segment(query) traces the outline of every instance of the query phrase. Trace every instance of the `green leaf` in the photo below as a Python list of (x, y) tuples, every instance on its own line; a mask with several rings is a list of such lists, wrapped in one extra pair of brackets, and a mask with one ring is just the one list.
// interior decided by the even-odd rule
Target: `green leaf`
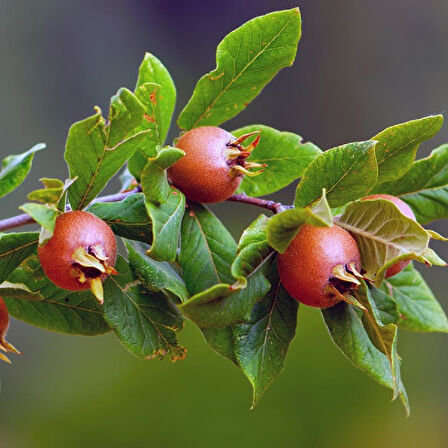
[(135, 135), (138, 125), (142, 122), (145, 111), (145, 107), (134, 94), (125, 88), (121, 88), (111, 99), (109, 114), (109, 125), (106, 129), (107, 133), (107, 140), (106, 144), (107, 148), (113, 148), (117, 145), (130, 134)]
[(157, 204), (147, 201), (145, 203), (146, 209), (152, 223), (152, 231), (153, 239), (151, 248), (147, 253), (154, 259), (161, 261), (174, 261), (176, 258), (182, 219), (185, 209), (185, 196), (178, 190), (172, 187), (166, 202), (161, 204)]
[(233, 284), (234, 280), (231, 271), (231, 266), (235, 257), (236, 249), (236, 244), (229, 232), (214, 214), (201, 204), (190, 202), (182, 222), (181, 235), (181, 249), (179, 261), (183, 271), (183, 278), (188, 290), (191, 295), (199, 293), (212, 286), (219, 283)]
[(129, 196), (123, 200), (118, 202), (102, 203), (98, 202), (89, 206), (87, 210), (106, 222), (112, 229), (116, 235), (133, 240), (141, 241), (148, 244), (152, 243), (152, 232), (151, 221), (148, 216), (145, 206), (144, 195), (140, 193), (136, 193)]
[(3, 298), (10, 297), (23, 300), (43, 300), (39, 293), (34, 292), (29, 289), (25, 284), (16, 283), (12, 283), (7, 281), (0, 284), (0, 296)]
[(136, 87), (135, 93), (138, 98), (145, 107), (145, 120), (140, 124), (139, 130), (147, 129), (151, 131), (148, 136), (145, 146), (137, 151), (129, 161), (129, 169), (137, 179), (140, 179), (141, 173), (145, 166), (148, 158), (156, 156), (156, 147), (161, 146), (165, 143), (176, 101), (176, 90), (172, 79), (168, 71), (158, 59), (150, 53), (146, 53), (139, 70), (139, 76)]
[(36, 201), (45, 203), (50, 204), (57, 204), (59, 201), (63, 192), (64, 186), (64, 182), (58, 179), (50, 178), (41, 178), (40, 181), (44, 184), (44, 188), (42, 189), (35, 190), (28, 194), (27, 198), (32, 201)]
[(348, 205), (344, 213), (338, 221), (338, 225), (351, 233), (356, 239), (361, 255), (363, 269), (367, 278), (380, 284), (382, 280), (386, 269), (400, 259), (405, 258), (409, 255), (421, 255), (428, 246), (429, 240), (428, 234), (419, 224), (403, 215), (395, 204), (383, 199), (357, 201)]
[[(83, 209), (98, 195), (108, 182), (119, 170), (127, 160), (145, 140), (149, 131), (143, 131), (128, 139), (121, 141), (114, 146), (108, 146), (108, 129), (98, 107), (95, 115), (74, 124), (70, 128), (66, 144), (65, 159), (69, 167), (70, 178), (78, 177), (76, 181), (70, 187), (68, 191), (69, 200), (73, 209)], [(119, 134), (125, 125), (121, 122), (115, 133)]]
[(0, 172), (0, 198), (11, 192), (23, 182), (27, 176), (31, 168), (35, 152), (43, 149), (47, 146), (44, 144), (38, 144), (22, 154), (9, 156), (3, 159), (2, 164), (2, 168)]
[(269, 291), (270, 285), (262, 271), (258, 270), (253, 272), (247, 279), (247, 286), (243, 289), (234, 289), (230, 284), (217, 284), (193, 296), (179, 307), (183, 314), (193, 321), (201, 328), (222, 328), (249, 320), (253, 306), (259, 300)]
[[(49, 280), (42, 271), (37, 256), (31, 256), (24, 263), (11, 274), (8, 280), (10, 286), (15, 285), (19, 289), (17, 298), (11, 298), (5, 297), (5, 301), (12, 316), (25, 322), (51, 331), (75, 335), (84, 335), (91, 336), (105, 333), (111, 331), (103, 318), (102, 313), (98, 308), (94, 298), (90, 291), (73, 292), (60, 289)], [(24, 290), (30, 292), (41, 300), (23, 300)]]
[(39, 240), (39, 244), (42, 244), (53, 236), (56, 220), (61, 213), (58, 208), (54, 205), (41, 204), (31, 203), (27, 203), (18, 208), (33, 218), (45, 231), (40, 234)]
[(178, 345), (176, 332), (182, 329), (183, 325), (182, 319), (176, 308), (167, 297), (160, 293), (151, 292), (144, 287), (130, 268), (128, 264), (123, 258), (119, 257), (115, 266), (120, 275), (110, 277), (104, 284), (105, 299), (103, 308), (105, 318), (108, 323), (124, 346), (133, 354), (143, 359), (162, 358), (169, 355), (172, 361), (185, 358), (185, 348)]
[(146, 149), (146, 151), (157, 147), (158, 146), (163, 145), (165, 138), (161, 135), (161, 131), (160, 127), (161, 123), (160, 111), (159, 110), (160, 92), (161, 86), (158, 84), (149, 82), (140, 85), (136, 87), (135, 94), (136, 96), (144, 106), (145, 112), (144, 119), (137, 128), (138, 131), (147, 130), (151, 130), (149, 137), (152, 143)]
[(237, 250), (237, 255), (231, 267), (232, 274), (237, 280), (240, 286), (245, 287), (247, 283), (246, 278), (263, 264), (270, 257), (273, 252), (267, 240), (266, 230), (269, 220), (266, 216), (262, 214), (244, 231), (240, 239)]
[(21, 262), (27, 258), (37, 250), (38, 240), (39, 234), (35, 232), (27, 232), (25, 233), (16, 233), (0, 234), (0, 285), (8, 277)]
[(180, 115), (178, 121), (179, 127), (186, 130), (205, 125), (218, 125), (232, 118), (245, 108), (259, 93), (281, 68), (292, 65), (294, 61), (301, 32), (301, 21), (299, 8), (275, 12), (262, 16), (254, 18), (226, 36), (218, 46), (216, 56), (217, 65), (215, 69), (201, 78), (197, 84), (190, 100)]
[(446, 242), (447, 240), (448, 242), (448, 238), (431, 229), (425, 229), (429, 235), (430, 238)]
[(435, 220), (448, 218), (448, 143), (433, 150), (427, 158), (421, 159), (416, 161), (403, 177), (393, 182), (385, 184), (381, 187), (381, 192), (393, 195), (398, 196), (407, 203), (413, 210), (418, 221), (423, 224), (429, 223)]
[(369, 289), (363, 280), (360, 286), (355, 293), (356, 297), (365, 308), (362, 317), (362, 321), (371, 341), (375, 346), (379, 350), (387, 356), (391, 366), (391, 370), (394, 381), (394, 399), (398, 396), (401, 387), (400, 358), (397, 351), (397, 337), (398, 333), (397, 326), (393, 323), (384, 323), (382, 320), (383, 315), (372, 298)]
[(164, 203), (166, 202), (171, 191), (172, 191), (167, 179), (167, 169), (174, 164), (185, 155), (185, 152), (180, 149), (173, 147), (166, 147), (159, 150), (156, 157), (152, 158), (149, 158), (141, 175), (141, 180), (142, 188), (146, 201), (158, 203)]
[(238, 362), (234, 351), (234, 347), (233, 332), (232, 327), (227, 327), (223, 328), (200, 328), (208, 344), (214, 351), (230, 361), (238, 367)]
[(238, 363), (244, 373), (251, 383), (254, 391), (252, 408), (256, 405), (260, 398), (274, 378), (281, 373), (288, 348), (290, 343), (294, 337), (297, 321), (298, 302), (289, 296), (281, 284), (276, 267), (275, 260), (271, 265), (268, 279), (272, 285), (268, 294), (259, 302), (255, 306), (249, 323), (233, 326), (234, 344), (234, 349)]
[(52, 204), (57, 207), (61, 211), (65, 211), (65, 196), (68, 189), (76, 180), (76, 178), (72, 179), (68, 179), (64, 182), (58, 179), (50, 178), (41, 178), (40, 180), (44, 185), (45, 188), (35, 190), (28, 194), (27, 198), (30, 200), (44, 203), (49, 205)]
[(319, 198), (324, 187), (326, 189), (327, 197), (330, 207), (338, 207), (366, 195), (374, 186), (377, 180), (377, 165), (375, 155), (375, 149), (376, 141), (370, 141), (351, 143), (328, 150), (316, 157), (305, 171), (296, 191), (295, 207), (305, 207)]
[(438, 133), (443, 123), (443, 115), (434, 115), (392, 126), (382, 131), (371, 139), (378, 142), (375, 148), (378, 166), (378, 180), (374, 192), (379, 193), (383, 192), (382, 185), (387, 182), (392, 181), (399, 178), (407, 172), (411, 166), (415, 158), (418, 149), (421, 143), (431, 138)]
[(185, 285), (182, 279), (169, 263), (163, 262), (158, 262), (147, 256), (134, 245), (126, 241), (125, 243), (128, 253), (129, 263), (132, 269), (144, 286), (151, 291), (159, 291), (172, 293), (183, 302), (187, 299), (188, 295)]
[(176, 91), (174, 83), (168, 71), (158, 58), (150, 53), (146, 53), (139, 69), (139, 74), (136, 89), (136, 95), (147, 108), (146, 113), (152, 112), (152, 106), (149, 105), (147, 100), (149, 99), (152, 105), (151, 97), (138, 92), (139, 87), (146, 85), (149, 83), (157, 84), (160, 88), (157, 95), (157, 108), (158, 112), (154, 119), (158, 130), (157, 133), (159, 135), (158, 144), (163, 145), (165, 141), (169, 128), (176, 101)]
[(403, 271), (396, 275), (386, 279), (380, 289), (373, 289), (372, 295), (376, 301), (379, 295), (385, 295), (396, 304), (399, 316), (398, 325), (403, 328), (413, 331), (424, 332), (448, 332), (448, 321), (445, 313), (421, 275), (410, 263)]
[[(340, 302), (334, 306), (322, 310), (323, 317), (333, 341), (348, 359), (352, 362), (354, 366), (362, 370), (380, 384), (394, 391), (395, 391), (395, 383), (390, 362), (387, 356), (379, 350), (372, 342), (363, 324), (362, 318), (363, 312), (344, 302)], [(405, 390), (402, 384), (400, 386), (400, 397), (409, 413), (409, 407)]]
[(258, 145), (248, 159), (248, 162), (253, 162), (267, 165), (264, 171), (257, 176), (253, 177), (244, 176), (238, 192), (247, 194), (249, 196), (262, 196), (273, 193), (285, 187), (300, 177), (309, 165), (321, 152), (317, 146), (310, 142), (304, 143), (299, 135), (288, 132), (281, 132), (268, 126), (262, 125), (250, 125), (231, 132), (237, 137), (257, 130), (261, 130), (261, 137)]
[(287, 210), (271, 217), (267, 227), (267, 239), (270, 244), (277, 252), (284, 253), (290, 243), (298, 233), (302, 225), (306, 223), (314, 226), (323, 227), (327, 227), (331, 226), (333, 222), (330, 209), (327, 202), (324, 189), (321, 198), (313, 208), (308, 207), (304, 208), (296, 208)]
[(433, 249), (428, 247), (422, 252), (421, 256), (414, 258), (418, 261), (420, 261), (430, 266), (436, 265), (435, 266), (447, 267), (447, 264)]
[(66, 297), (60, 300), (54, 301), (50, 298), (39, 301), (24, 300), (5, 297), (4, 300), (8, 308), (10, 315), (29, 324), (51, 331), (61, 333), (73, 335), (94, 336), (106, 333), (110, 331), (110, 329), (104, 320), (101, 311), (97, 310), (94, 298), (90, 292), (74, 292), (70, 294), (66, 293)]
[(370, 295), (372, 300), (375, 304), (375, 310), (376, 316), (378, 320), (385, 324), (398, 324), (400, 319), (399, 312), (396, 304), (394, 300), (387, 294), (381, 289), (379, 289), (374, 286), (369, 284)]
[(146, 139), (130, 159), (128, 163), (129, 170), (136, 178), (140, 180), (144, 168), (148, 159), (157, 155), (157, 147), (163, 145), (163, 142), (160, 134), (159, 123), (160, 116), (158, 107), (160, 87), (158, 84), (148, 83), (141, 86), (136, 89), (136, 95), (145, 107), (144, 121), (137, 127), (136, 132), (141, 131), (146, 131)]

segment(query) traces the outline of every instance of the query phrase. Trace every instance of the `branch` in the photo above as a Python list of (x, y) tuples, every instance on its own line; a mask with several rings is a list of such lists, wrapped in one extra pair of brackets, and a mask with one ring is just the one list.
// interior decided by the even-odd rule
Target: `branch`
[(267, 209), (271, 211), (275, 214), (277, 214), (288, 209), (293, 207), (283, 205), (279, 202), (246, 196), (245, 194), (235, 194), (227, 199), (227, 201), (239, 202), (257, 206), (261, 208)]
[[(246, 196), (245, 194), (235, 194), (228, 199), (228, 201), (239, 202), (257, 206), (272, 211), (275, 215), (291, 207), (290, 206), (286, 206), (280, 203), (268, 200)], [(0, 220), (0, 232), (35, 223), (35, 222), (28, 214), (22, 214), (9, 218)], [(90, 205), (101, 202), (101, 203), (108, 202), (118, 202), (135, 193), (141, 192), (141, 188), (139, 187), (129, 191), (96, 198), (96, 199), (92, 201)]]
[[(29, 215), (25, 214), (21, 214), (10, 218), (0, 220), (0, 231), (10, 230), (11, 229), (22, 226), (35, 223), (35, 222)], [(115, 194), (99, 197), (92, 201), (90, 205), (100, 202), (117, 202), (122, 200), (132, 194), (137, 193), (141, 191), (139, 187), (132, 190)]]

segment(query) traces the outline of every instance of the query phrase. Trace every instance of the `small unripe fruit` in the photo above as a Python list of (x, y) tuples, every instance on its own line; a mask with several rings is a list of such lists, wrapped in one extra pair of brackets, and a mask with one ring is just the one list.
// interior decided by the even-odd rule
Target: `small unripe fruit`
[(247, 168), (255, 168), (263, 166), (255, 163), (247, 163), (246, 159), (258, 144), (259, 136), (249, 147), (242, 147), (240, 143), (256, 133), (247, 134), (237, 138), (228, 132), (218, 127), (208, 126), (202, 126), (191, 130), (185, 133), (178, 139), (176, 146), (185, 152), (185, 156), (168, 169), (168, 174), (171, 181), (178, 188), (191, 200), (204, 203), (215, 203), (224, 201), (234, 194), (241, 182), (243, 174), (252, 175), (259, 174), (249, 172)]
[[(363, 200), (373, 199), (382, 199), (387, 200), (395, 204), (403, 215), (415, 221), (417, 220), (412, 210), (405, 202), (398, 198), (394, 196), (385, 194), (375, 194), (363, 198)], [(398, 262), (387, 269), (385, 276), (387, 278), (395, 275), (402, 271), (410, 262), (410, 260), (404, 260)]]
[[(0, 296), (0, 350), (7, 352), (12, 352), (20, 355), (20, 352), (5, 339), (8, 331), (9, 325), (9, 314), (6, 305)], [(10, 363), (9, 358), (0, 352), (0, 359), (6, 362)]]
[(343, 280), (335, 275), (335, 270), (339, 269), (345, 274), (341, 277), (348, 278), (360, 271), (361, 265), (361, 257), (355, 240), (348, 232), (336, 225), (329, 227), (316, 227), (304, 224), (295, 238), (284, 253), (278, 255), (278, 269), (281, 282), (289, 294), (298, 301), (310, 306), (322, 308), (333, 306), (341, 300), (343, 294), (348, 293), (356, 287), (357, 283), (355, 278), (351, 281)]
[(38, 254), (43, 269), (48, 278), (58, 286), (64, 289), (77, 291), (91, 288), (93, 293), (102, 304), (103, 299), (102, 282), (108, 275), (116, 273), (114, 269), (117, 253), (116, 239), (111, 229), (106, 223), (89, 212), (81, 211), (73, 211), (62, 214), (57, 218), (53, 235), (50, 240), (38, 248)]

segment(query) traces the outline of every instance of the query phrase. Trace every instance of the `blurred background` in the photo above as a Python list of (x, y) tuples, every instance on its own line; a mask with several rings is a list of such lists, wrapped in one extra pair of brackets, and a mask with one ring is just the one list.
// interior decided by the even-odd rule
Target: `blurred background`
[[(390, 403), (391, 394), (352, 366), (332, 344), (316, 310), (301, 307), (298, 330), (287, 358), (285, 372), (273, 383), (256, 409), (250, 412), (250, 385), (234, 367), (209, 349), (196, 329), (188, 323), (180, 341), (190, 349), (186, 361), (175, 363), (138, 360), (124, 350), (112, 335), (90, 338), (51, 334), (13, 320), (9, 338), (26, 353), (10, 366), (0, 363), (0, 448), (105, 447), (239, 447), (248, 446), (359, 447), (448, 447), (448, 389), (446, 385), (448, 362), (447, 336), (401, 332), (399, 351), (403, 358), (403, 375), (413, 410), (409, 420), (398, 403)], [(279, 0), (172, 1), (115, 0), (41, 1), (0, 0), (0, 156), (22, 152), (38, 142), (47, 142), (48, 149), (36, 155), (32, 174), (20, 188), (1, 202), (0, 219), (13, 215), (42, 176), (66, 178), (67, 170), (63, 160), (64, 145), (69, 125), (91, 114), (94, 104), (107, 110), (109, 98), (120, 86), (133, 87), (140, 62), (147, 49), (160, 58), (171, 72), (178, 89), (177, 114), (186, 103), (198, 78), (215, 67), (215, 48), (224, 35), (252, 17), (274, 10), (298, 6), (296, 1)], [(248, 124), (261, 123), (297, 133), (325, 148), (370, 137), (389, 125), (434, 113), (446, 112), (448, 101), (448, 2), (444, 0), (344, 0), (300, 0), (304, 30), (295, 65), (281, 73), (245, 111), (224, 126), (229, 130)], [(243, 228), (260, 212), (238, 204), (226, 204), (213, 208), (238, 238)], [(423, 273), (447, 311), (446, 272), (436, 268)], [(420, 157), (448, 139), (447, 125), (433, 141), (422, 146)], [(293, 187), (275, 197), (291, 202)], [(447, 234), (447, 223), (434, 227)], [(448, 257), (447, 250), (439, 249), (442, 256)], [(172, 138), (178, 133), (173, 125)], [(107, 187), (113, 192), (117, 184)]]

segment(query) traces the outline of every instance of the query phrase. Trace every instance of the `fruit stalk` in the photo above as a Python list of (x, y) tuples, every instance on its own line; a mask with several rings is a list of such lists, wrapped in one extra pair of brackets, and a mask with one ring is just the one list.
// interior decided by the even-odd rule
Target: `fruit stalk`
[(294, 208), (291, 206), (286, 206), (281, 203), (273, 201), (260, 198), (249, 197), (244, 194), (234, 194), (226, 200), (228, 201), (239, 202), (248, 204), (260, 207), (272, 211), (275, 215), (290, 208)]

